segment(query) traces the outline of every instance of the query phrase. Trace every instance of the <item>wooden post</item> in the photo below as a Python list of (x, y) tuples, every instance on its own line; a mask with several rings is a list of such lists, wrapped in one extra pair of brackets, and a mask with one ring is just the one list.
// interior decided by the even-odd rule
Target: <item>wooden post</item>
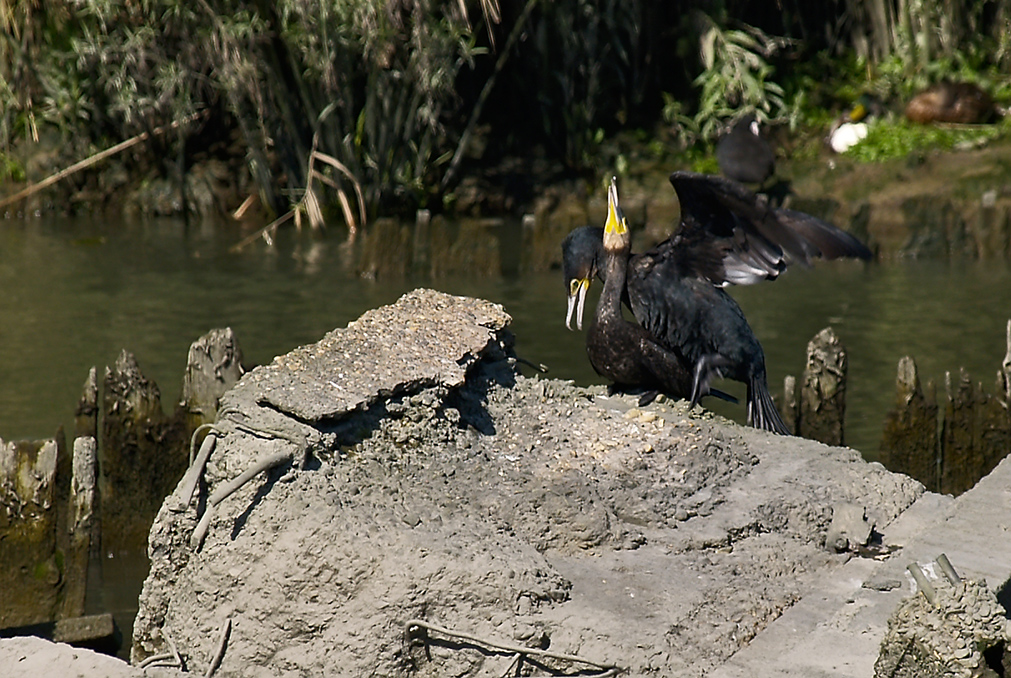
[(781, 412), (784, 422), (792, 435), (798, 435), (799, 406), (796, 389), (796, 378), (792, 375), (787, 375), (784, 379), (784, 392), (783, 405)]
[(915, 361), (908, 355), (899, 360), (896, 387), (896, 405), (886, 416), (880, 450), (880, 460), (889, 470), (907, 474), (923, 483), (928, 490), (936, 491), (939, 486), (936, 394), (933, 382), (928, 382), (926, 395), (921, 388)]
[(235, 384), (243, 374), (242, 362), (243, 356), (236, 337), (231, 328), (212, 330), (191, 344), (188, 354), (186, 371), (184, 376), (179, 407), (183, 412), (186, 422), (187, 431), (191, 433), (199, 426), (216, 421), (218, 403), (221, 396)]
[(951, 372), (945, 373), (945, 406), (940, 445), (940, 492), (957, 495), (973, 486), (981, 476), (983, 465), (981, 451), (977, 445), (976, 414), (980, 396), (964, 369), (960, 371), (957, 385), (953, 384)]
[(162, 502), (182, 476), (188, 463), (188, 440), (182, 423), (167, 418), (162, 411), (158, 386), (142, 374), (134, 356), (124, 349), (112, 369), (106, 367), (102, 401), (99, 489), (102, 501), (103, 549), (114, 550), (123, 546), (134, 547), (145, 542), (152, 521)]
[(99, 525), (97, 510), (97, 445), (94, 437), (80, 437), (74, 440), (73, 461), (73, 471), (66, 528), (69, 535), (64, 574), (65, 590), (59, 618), (81, 617), (84, 613), (89, 558), (100, 548)]
[(54, 620), (57, 612), (61, 578), (60, 566), (56, 557), (57, 509), (55, 500), (58, 446), (55, 440), (9, 442), (0, 441), (0, 570), (0, 629)]
[(84, 384), (82, 395), (75, 412), (75, 421), (76, 437), (88, 437), (97, 438), (98, 398), (97, 371), (94, 366), (89, 369), (89, 374)]
[(831, 445), (844, 445), (845, 390), (848, 361), (846, 353), (831, 327), (822, 330), (808, 344), (807, 362), (801, 394), (798, 428), (799, 435)]

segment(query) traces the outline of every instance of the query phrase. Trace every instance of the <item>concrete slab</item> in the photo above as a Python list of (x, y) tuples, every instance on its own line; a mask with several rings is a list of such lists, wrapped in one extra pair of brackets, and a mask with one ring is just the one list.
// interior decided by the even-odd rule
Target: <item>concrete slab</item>
[[(855, 558), (816, 580), (811, 591), (720, 667), (707, 674), (713, 678), (760, 678), (764, 676), (817, 678), (823, 676), (865, 678), (872, 675), (888, 619), (902, 599), (917, 592), (907, 566), (915, 561), (927, 570), (939, 555), (945, 553), (961, 577), (984, 581), (996, 592), (1011, 578), (1011, 462), (1006, 459), (971, 490), (956, 499), (927, 492), (883, 531), (885, 544), (896, 549), (882, 560)], [(865, 584), (882, 585), (899, 581), (902, 585), (887, 591), (868, 588)]]

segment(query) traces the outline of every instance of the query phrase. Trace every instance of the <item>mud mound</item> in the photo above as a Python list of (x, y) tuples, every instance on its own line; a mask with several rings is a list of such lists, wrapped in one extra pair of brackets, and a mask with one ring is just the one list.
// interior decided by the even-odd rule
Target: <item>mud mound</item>
[[(221, 503), (202, 547), (195, 549), (189, 538), (203, 505), (169, 497), (151, 533), (152, 574), (146, 583), (134, 636), (134, 660), (162, 651), (170, 637), (191, 671), (204, 671), (219, 648), (220, 631), (227, 620), (231, 626), (218, 676), (347, 675), (393, 676), (502, 675), (514, 657), (456, 639), (422, 642), (406, 633), (412, 619), (486, 638), (632, 669), (633, 674), (699, 675), (737, 650), (809, 588), (813, 578), (847, 559), (823, 548), (834, 505), (862, 504), (872, 522), (883, 527), (923, 491), (915, 482), (863, 462), (855, 452), (730, 426), (698, 410), (690, 416), (680, 403), (659, 402), (645, 412), (631, 407), (632, 398), (605, 398), (602, 389), (518, 376), (502, 327), (485, 329), (489, 350), (462, 349), (475, 358), (453, 383), (412, 373), (410, 384), (356, 400), (353, 411), (308, 422), (279, 412), (276, 403), (241, 420), (270, 415), (273, 429), (305, 427), (304, 464), (282, 465)], [(225, 439), (209, 483), (219, 486), (262, 441), (254, 437), (242, 445)], [(345, 350), (338, 344), (306, 348), (307, 355)], [(588, 666), (541, 658), (574, 672)], [(232, 402), (266, 402), (237, 395)]]

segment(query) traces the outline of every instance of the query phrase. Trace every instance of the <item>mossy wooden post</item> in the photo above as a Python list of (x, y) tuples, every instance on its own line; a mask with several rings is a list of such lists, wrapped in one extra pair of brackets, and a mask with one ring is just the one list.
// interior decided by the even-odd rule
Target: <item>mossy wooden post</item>
[(56, 542), (58, 519), (55, 497), (56, 489), (58, 446), (55, 440), (9, 442), (0, 441), (0, 570), (0, 628), (38, 623), (53, 620), (57, 614), (59, 599), (59, 584), (62, 578), (62, 559), (57, 556)]
[(831, 327), (822, 330), (808, 343), (807, 362), (800, 397), (799, 421), (797, 425), (799, 435), (831, 445), (844, 445), (845, 392), (848, 361), (846, 352)]
[(977, 252), (977, 256), (981, 259), (998, 259), (1007, 260), (1011, 254), (1011, 214), (1006, 206), (997, 207), (996, 203), (997, 193), (991, 190), (984, 193), (980, 203), (980, 207), (973, 226), (973, 235)]
[(929, 490), (935, 491), (939, 488), (936, 391), (932, 382), (928, 382), (925, 395), (921, 388), (915, 361), (907, 355), (898, 362), (895, 406), (886, 416), (880, 450), (880, 460), (889, 470), (906, 474), (920, 481)]
[[(456, 238), (446, 251), (441, 253), (438, 275), (462, 275), (479, 278), (500, 277), (502, 268), (499, 241), (493, 229), (502, 222), (491, 219), (462, 219), (459, 224), (459, 229)], [(434, 276), (437, 269), (433, 261), (432, 270)]]
[(216, 421), (218, 403), (222, 395), (234, 385), (243, 374), (242, 362), (243, 356), (236, 337), (231, 328), (219, 328), (210, 331), (191, 344), (188, 354), (186, 371), (184, 376), (179, 407), (186, 422), (186, 429), (189, 434), (201, 425)]
[(123, 350), (112, 368), (106, 368), (102, 398), (101, 435), (99, 454), (101, 474), (99, 483), (102, 505), (103, 541), (105, 550), (115, 550), (122, 547), (135, 547), (144, 543), (151, 523), (163, 500), (182, 476), (188, 463), (188, 443), (182, 423), (167, 419), (162, 411), (159, 388), (142, 374), (133, 355)]
[(520, 267), (523, 272), (544, 272), (561, 262), (561, 243), (571, 230), (587, 224), (603, 225), (607, 203), (601, 202), (598, 220), (590, 218), (586, 204), (582, 201), (574, 198), (559, 203), (553, 198), (542, 198), (536, 202), (533, 216), (527, 215), (523, 217), (521, 260)]
[[(402, 224), (399, 220), (390, 218), (377, 219), (365, 233), (362, 242), (358, 267), (359, 274), (368, 278), (400, 278), (406, 275), (413, 259), (412, 253), (413, 237), (410, 227)], [(429, 255), (435, 259), (440, 253), (433, 247)]]
[(412, 269), (415, 273), (428, 270), (430, 259), (430, 235), (432, 216), (430, 210), (426, 209), (417, 210), (413, 234), (412, 255)]
[(957, 495), (972, 487), (982, 474), (983, 463), (981, 451), (977, 440), (978, 436), (976, 418), (980, 394), (965, 371), (960, 369), (958, 380), (954, 383), (950, 372), (945, 373), (945, 407), (940, 440), (940, 453), (939, 492)]
[(983, 475), (989, 474), (998, 463), (1011, 452), (1011, 412), (1008, 407), (1011, 403), (1011, 320), (1008, 320), (1006, 338), (1007, 344), (1006, 354), (997, 375), (994, 395), (983, 394), (977, 416), (978, 443), (981, 449)]

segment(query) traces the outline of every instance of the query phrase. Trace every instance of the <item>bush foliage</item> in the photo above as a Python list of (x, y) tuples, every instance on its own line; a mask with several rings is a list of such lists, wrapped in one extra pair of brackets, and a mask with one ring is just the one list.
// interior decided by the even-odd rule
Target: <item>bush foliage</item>
[(0, 157), (7, 158), (15, 145), (34, 143), (41, 126), (100, 147), (199, 113), (199, 121), (167, 141), (166, 155), (182, 154), (186, 136), (201, 129), (236, 130), (249, 172), (264, 198), (279, 213), (298, 201), (313, 175), (334, 188), (344, 204), (359, 194), (370, 215), (434, 204), (456, 188), (480, 122), (486, 141), (483, 160), (490, 163), (507, 154), (532, 156), (534, 147), (572, 172), (595, 172), (600, 144), (622, 128), (667, 129), (656, 140), (680, 148), (710, 144), (728, 121), (746, 107), (768, 120), (794, 125), (820, 120), (865, 90), (892, 102), (941, 77), (966, 77), (987, 86), (998, 99), (1009, 94), (1006, 73), (1011, 62), (1011, 0), (925, 0), (912, 6), (892, 0), (818, 2), (725, 0), (678, 3), (619, 0), (167, 0), (0, 0)]

